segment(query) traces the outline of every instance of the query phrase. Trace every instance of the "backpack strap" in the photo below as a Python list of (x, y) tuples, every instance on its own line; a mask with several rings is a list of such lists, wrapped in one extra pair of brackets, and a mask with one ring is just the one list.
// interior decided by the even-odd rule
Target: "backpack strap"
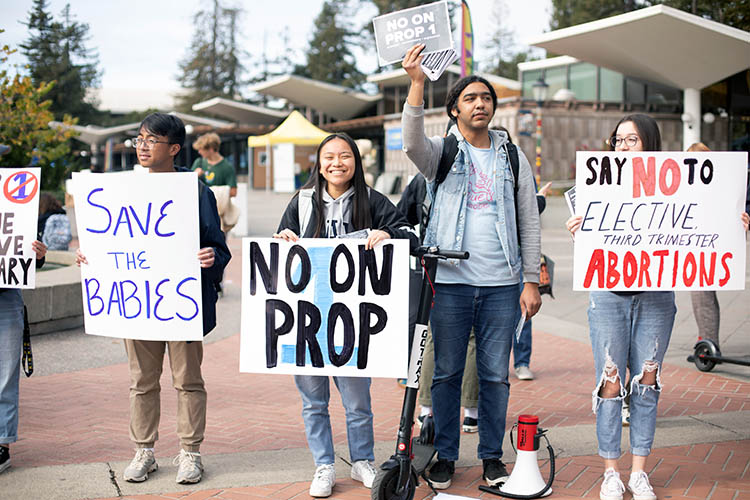
[(435, 180), (435, 190), (446, 178), (453, 164), (458, 153), (458, 141), (455, 135), (449, 134), (443, 139), (443, 147)]
[(303, 237), (311, 219), (313, 205), (312, 200), (314, 189), (300, 189), (298, 197), (298, 219), (300, 230), (298, 237)]
[(519, 158), (517, 146), (511, 142), (507, 142), (505, 145), (506, 153), (510, 162), (513, 179), (514, 206), (516, 223), (517, 241), (519, 249), (521, 245), (520, 232), (520, 227), (518, 221), (519, 214), (518, 213), (518, 193), (519, 189), (518, 185), (519, 169)]

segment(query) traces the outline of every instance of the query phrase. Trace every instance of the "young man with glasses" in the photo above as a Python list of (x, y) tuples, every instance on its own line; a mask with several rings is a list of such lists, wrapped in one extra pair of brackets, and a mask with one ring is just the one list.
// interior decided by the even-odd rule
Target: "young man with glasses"
[[(177, 405), (177, 433), (180, 439), (181, 450), (175, 461), (178, 465), (176, 482), (181, 484), (196, 483), (201, 480), (203, 469), (199, 449), (204, 437), (206, 421), (206, 393), (201, 371), (203, 352), (203, 342), (169, 341), (149, 341), (125, 339), (131, 381), (130, 394), (130, 437), (137, 447), (135, 456), (122, 475), (128, 482), (141, 482), (148, 479), (148, 474), (158, 469), (154, 453), (154, 446), (157, 439), (160, 414), (160, 378), (162, 371), (164, 352), (168, 349), (173, 385), (178, 392)], [(222, 234), (214, 195), (208, 187), (196, 179), (199, 184), (199, 226), (200, 248), (197, 255), (201, 269), (202, 310), (204, 336), (216, 326), (216, 286), (231, 255)], [(139, 163), (153, 173), (190, 172), (187, 168), (174, 166), (174, 161), (184, 142), (186, 133), (183, 122), (176, 116), (160, 113), (152, 113), (140, 124), (138, 137), (133, 140)], [(77, 253), (77, 264), (88, 263), (80, 249)]]
[[(540, 259), (540, 222), (532, 173), (528, 161), (519, 149), (518, 179), (514, 179), (508, 151), (507, 133), (488, 129), (496, 107), (496, 93), (487, 81), (475, 75), (458, 81), (448, 93), (445, 108), (454, 124), (448, 133), (457, 140), (457, 152), (439, 186), (434, 188), (447, 138), (425, 136), (423, 100), (425, 76), (420, 67), (424, 45), (416, 45), (407, 52), (402, 64), (412, 81), (402, 115), (404, 151), (429, 182), (434, 195), (431, 218), (426, 229), (425, 244), (446, 249), (470, 251), (470, 258), (465, 261), (440, 262), (437, 269), (434, 303), (430, 318), (435, 351), (435, 368), (432, 391), (435, 438), (438, 460), (430, 469), (429, 478), (435, 488), (444, 489), (450, 486), (458, 453), (460, 430), (460, 392), (469, 335), (473, 328), (476, 339), (477, 374), (479, 381), (478, 422), (479, 437), (478, 456), (483, 462), (483, 477), (491, 487), (507, 480), (508, 474), (501, 460), (509, 392), (508, 372), (512, 337), (522, 314), (529, 320), (538, 310), (542, 301), (538, 290)], [(521, 270), (525, 286), (520, 291)]]

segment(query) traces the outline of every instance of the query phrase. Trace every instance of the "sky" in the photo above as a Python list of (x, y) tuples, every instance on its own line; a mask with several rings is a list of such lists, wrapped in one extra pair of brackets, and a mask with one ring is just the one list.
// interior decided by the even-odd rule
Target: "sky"
[[(185, 56), (193, 34), (192, 15), (203, 6), (210, 6), (210, 0), (130, 0), (124, 3), (111, 0), (49, 0), (49, 9), (56, 17), (67, 2), (71, 4), (71, 11), (77, 20), (89, 24), (91, 39), (88, 46), (99, 53), (99, 67), (104, 71), (100, 82), (103, 88), (177, 90), (178, 62)], [(279, 34), (288, 25), (293, 62), (302, 63), (304, 51), (313, 29), (313, 22), (323, 4), (323, 0), (224, 0), (224, 4), (244, 9), (244, 27), (241, 31), (241, 42), (246, 51), (256, 56), (263, 50), (264, 29), (270, 57), (281, 50)], [(520, 40), (548, 30), (550, 0), (506, 0), (509, 26), (514, 26)], [(6, 31), (0, 35), (0, 45), (7, 44), (15, 48), (27, 38), (27, 29), (20, 22), (26, 20), (33, 0), (5, 0), (0, 3), (0, 28)], [(492, 33), (492, 10), (496, 0), (468, 0), (474, 25), (477, 59), (482, 60), (483, 45)], [(371, 72), (377, 65), (374, 54), (358, 54), (360, 70)], [(356, 13), (358, 23), (366, 22), (374, 13), (374, 7), (372, 12), (363, 11)], [(24, 64), (25, 58), (19, 54), (10, 59), (13, 63)]]

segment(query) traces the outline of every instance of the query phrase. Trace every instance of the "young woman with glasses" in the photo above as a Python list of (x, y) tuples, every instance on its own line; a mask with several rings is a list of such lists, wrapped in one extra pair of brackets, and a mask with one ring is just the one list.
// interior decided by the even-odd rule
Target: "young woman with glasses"
[[(597, 385), (592, 394), (597, 429), (598, 451), (604, 462), (605, 471), (600, 493), (600, 500), (622, 500), (625, 487), (618, 472), (618, 460), (621, 454), (620, 446), (622, 429), (621, 414), (624, 399), (630, 391), (630, 449), (632, 456), (632, 466), (628, 489), (632, 492), (634, 500), (655, 500), (656, 496), (645, 472), (646, 460), (651, 451), (654, 436), (658, 400), (661, 389), (660, 370), (669, 343), (676, 311), (674, 291), (614, 292), (591, 291), (588, 312), (591, 344), (594, 357)], [(611, 151), (661, 151), (661, 139), (658, 126), (654, 119), (644, 114), (632, 114), (620, 120), (607, 142)], [(572, 234), (581, 227), (582, 217), (573, 215), (565, 225)], [(628, 366), (631, 370), (629, 388), (625, 384)]]

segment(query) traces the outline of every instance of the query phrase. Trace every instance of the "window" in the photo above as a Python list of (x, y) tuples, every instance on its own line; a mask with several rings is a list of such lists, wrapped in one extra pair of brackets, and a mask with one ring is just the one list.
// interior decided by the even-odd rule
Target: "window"
[(557, 91), (561, 89), (567, 88), (567, 66), (548, 68), (545, 72), (545, 82), (549, 85), (547, 93), (547, 99), (552, 99)]
[(630, 78), (626, 78), (625, 82), (626, 86), (626, 101), (630, 103), (640, 104), (644, 104), (646, 95), (645, 90), (645, 85), (642, 83), (637, 81)]
[(605, 102), (623, 102), (623, 75), (619, 73), (602, 67), (600, 68), (599, 91), (599, 100)]
[(531, 70), (522, 73), (522, 97), (525, 99), (534, 99), (533, 84), (540, 78), (542, 74), (542, 70)]
[(576, 100), (587, 101), (597, 101), (596, 85), (597, 71), (597, 66), (587, 63), (577, 63), (570, 66), (570, 88), (575, 94)]

